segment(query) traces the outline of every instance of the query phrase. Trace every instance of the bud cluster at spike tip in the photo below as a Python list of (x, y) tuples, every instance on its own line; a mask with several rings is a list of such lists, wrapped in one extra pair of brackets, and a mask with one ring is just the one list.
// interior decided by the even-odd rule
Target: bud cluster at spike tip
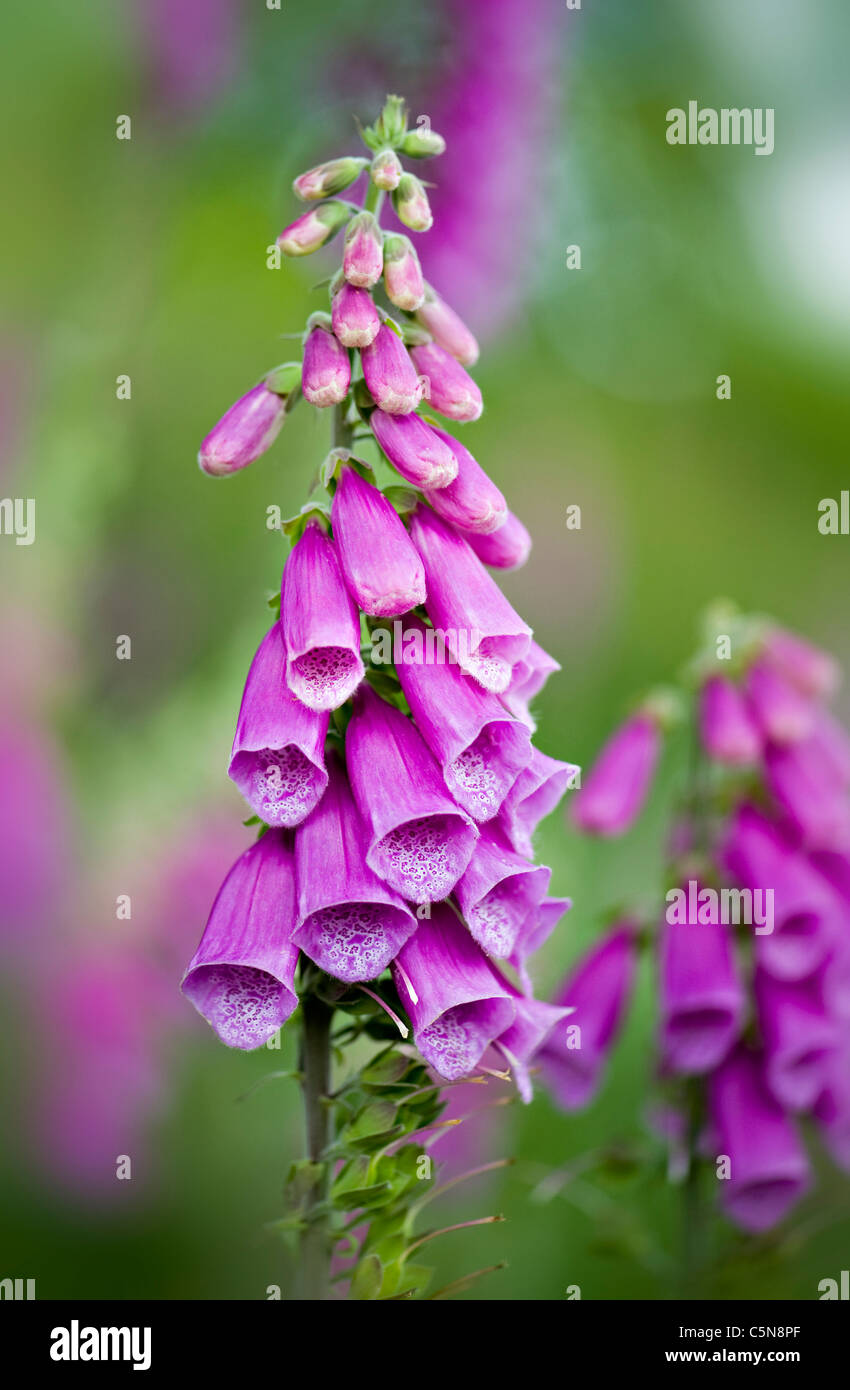
[[(727, 613), (722, 624), (734, 637), (712, 638), (691, 669), (693, 678), (683, 695), (691, 746), (692, 783), (670, 812), (666, 897), (658, 920), (628, 934), (616, 930), (592, 950), (567, 979), (557, 1002), (576, 1006), (567, 1024), (584, 1030), (584, 1041), (566, 1069), (540, 1054), (544, 1074), (564, 1108), (575, 1110), (593, 1097), (628, 994), (631, 966), (641, 934), (655, 941), (659, 1067), (665, 1083), (702, 1081), (703, 1143), (707, 1152), (726, 1155), (731, 1169), (719, 1186), (720, 1203), (731, 1220), (749, 1231), (763, 1231), (781, 1221), (813, 1181), (798, 1119), (813, 1115), (825, 1146), (841, 1169), (850, 1170), (850, 736), (826, 706), (838, 683), (838, 667), (829, 654), (765, 620)], [(659, 753), (661, 732), (649, 700), (606, 744), (573, 805), (574, 822), (586, 833), (620, 835), (635, 821), (645, 803)]]
[[(287, 256), (305, 256), (344, 230), (341, 251), (326, 292), (329, 303), (311, 314), (303, 336), (302, 362), (278, 369), (229, 411), (203, 446), (209, 472), (229, 472), (252, 461), (269, 446), (288, 408), (300, 400), (334, 415), (333, 448), (318, 471), (328, 495), (283, 525), (291, 544), (281, 578), (279, 615), (262, 638), (248, 671), (228, 771), (262, 830), (225, 879), (182, 989), (227, 1045), (248, 1049), (264, 1044), (295, 1010), (303, 979), (324, 971), (339, 992), (383, 977), (382, 989), (395, 989), (422, 1058), (445, 1081), (469, 1075), (486, 1057), (512, 1069), (523, 1100), (531, 1098), (529, 1059), (538, 1046), (559, 1052), (553, 1031), (567, 1010), (534, 1000), (528, 962), (571, 904), (550, 894), (551, 870), (534, 862), (534, 832), (567, 791), (578, 769), (536, 751), (529, 703), (559, 664), (534, 641), (532, 629), (505, 599), (491, 571), (524, 564), (531, 548), (528, 533), (470, 450), (419, 408), (424, 402), (451, 423), (475, 420), (484, 404), (469, 370), (479, 357), (474, 334), (422, 275), (413, 239), (380, 227), (380, 199), (391, 193), (396, 214), (413, 234), (431, 225), (426, 186), (403, 165), (442, 152), (436, 132), (408, 131), (403, 103), (390, 97), (379, 121), (362, 132), (372, 159), (339, 158), (316, 166), (294, 180), (294, 193), (313, 204), (277, 240)], [(363, 175), (368, 183), (364, 207), (335, 198)], [(375, 463), (396, 480), (380, 487)]]

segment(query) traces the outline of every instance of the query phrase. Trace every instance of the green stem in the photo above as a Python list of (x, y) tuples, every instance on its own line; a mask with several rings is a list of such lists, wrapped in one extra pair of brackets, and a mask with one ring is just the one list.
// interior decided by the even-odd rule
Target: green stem
[(350, 448), (353, 442), (353, 427), (347, 423), (346, 417), (348, 409), (348, 398), (334, 409), (332, 427), (332, 448)]
[(682, 1280), (684, 1298), (696, 1298), (703, 1256), (703, 1208), (701, 1186), (701, 1163), (697, 1148), (703, 1117), (701, 1086), (699, 1080), (693, 1079), (688, 1088), (687, 1133), (686, 1137), (688, 1168), (683, 1187), (682, 1222)]
[[(314, 994), (307, 994), (302, 1000), (303, 1033), (301, 1070), (308, 1157), (318, 1164), (329, 1142), (330, 1112), (327, 1101), (330, 1090), (331, 1025), (333, 1010)], [(331, 1251), (327, 1215), (319, 1212), (327, 1197), (328, 1169), (325, 1163), (322, 1179), (313, 1190), (312, 1199), (305, 1215), (308, 1224), (301, 1234), (299, 1255), (300, 1297), (302, 1301), (323, 1301), (327, 1299)]]
[(363, 205), (364, 211), (372, 212), (377, 221), (379, 217), (384, 197), (384, 191), (380, 189), (370, 180)]

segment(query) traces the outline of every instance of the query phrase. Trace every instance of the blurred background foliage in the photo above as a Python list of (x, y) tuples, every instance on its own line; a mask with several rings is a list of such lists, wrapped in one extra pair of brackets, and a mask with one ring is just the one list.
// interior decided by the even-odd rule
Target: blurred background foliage
[[(284, 0), (281, 11), (233, 0), (46, 1), (5, 10), (0, 95), (7, 214), (2, 262), (3, 494), (37, 498), (37, 543), (2, 546), (5, 737), (15, 750), (32, 734), (49, 764), (43, 790), (28, 772), (9, 805), (4, 887), (26, 871), (55, 890), (5, 926), (3, 1097), (10, 1137), (2, 1161), (2, 1275), (36, 1277), (38, 1297), (261, 1298), (288, 1279), (289, 1255), (264, 1225), (279, 1215), (282, 1178), (302, 1139), (295, 1087), (279, 1079), (240, 1099), (265, 1073), (293, 1065), (291, 1038), (277, 1052), (230, 1055), (180, 1000), (176, 988), (218, 881), (250, 833), (225, 769), (241, 688), (285, 555), (265, 509), (298, 510), (328, 443), (325, 421), (300, 408), (267, 458), (234, 479), (212, 483), (194, 465), (198, 442), (228, 405), (272, 365), (299, 352), (286, 338), (323, 299), (321, 257), (268, 270), (265, 249), (295, 213), (289, 180), (309, 164), (356, 147), (351, 116), (371, 119), (386, 90), (401, 90), (436, 126), (470, 73), (457, 58), (465, 5)], [(466, 172), (466, 196), (495, 214), (453, 222), (455, 285), (437, 282), (489, 336), (477, 370), (487, 410), (463, 436), (535, 536), (531, 563), (506, 581), (507, 593), (563, 667), (538, 701), (543, 751), (586, 764), (636, 693), (674, 674), (692, 648), (699, 610), (719, 593), (778, 618), (850, 661), (846, 600), (850, 539), (818, 534), (817, 501), (847, 488), (850, 292), (846, 82), (848, 10), (839, 0), (646, 0), (568, 10), (556, 0), (488, 0), (506, 44), (477, 54), (482, 103), (503, 85), (506, 101)], [(467, 1145), (518, 1158), (512, 1170), (444, 1202), (446, 1221), (501, 1210), (509, 1221), (434, 1242), (435, 1288), (475, 1267), (509, 1260), (477, 1293), (491, 1299), (559, 1298), (576, 1283), (586, 1299), (679, 1296), (682, 1198), (647, 1127), (654, 1032), (648, 964), (601, 1097), (585, 1115), (562, 1116), (541, 1092), (532, 1108), (501, 1107)], [(819, 1185), (780, 1234), (754, 1243), (712, 1216), (699, 1291), (715, 1296), (807, 1298), (848, 1262), (848, 1186), (823, 1159)], [(576, 905), (540, 957), (537, 988), (550, 991), (621, 900), (658, 893), (661, 806), (680, 773), (674, 746), (648, 817), (616, 846), (580, 843), (558, 812), (540, 831), (540, 857)], [(152, 982), (114, 981), (117, 1014), (74, 1072), (61, 1007), (82, 960), (112, 961), (137, 952)], [(666, 145), (666, 109), (688, 103), (776, 108), (776, 152)], [(541, 69), (512, 83), (500, 65), (532, 52)], [(114, 1181), (116, 1153), (132, 1155), (133, 1182)], [(132, 921), (115, 920), (115, 897), (132, 895)], [(101, 1144), (96, 1097), (114, 1104)], [(132, 636), (132, 661), (115, 660), (117, 635)], [(118, 115), (132, 117), (132, 141), (115, 139)], [(115, 398), (119, 374), (131, 375), (132, 400)], [(731, 401), (714, 396), (719, 374), (731, 376)], [(485, 256), (489, 283), (462, 274)], [(564, 526), (571, 504), (582, 507), (581, 531)], [(578, 244), (582, 269), (566, 269), (566, 247)], [(620, 1158), (598, 1166), (592, 1155), (615, 1146)]]

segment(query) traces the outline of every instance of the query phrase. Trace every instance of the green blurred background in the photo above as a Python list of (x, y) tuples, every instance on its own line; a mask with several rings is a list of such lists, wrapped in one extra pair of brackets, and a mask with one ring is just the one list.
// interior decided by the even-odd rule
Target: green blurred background
[[(198, 443), (227, 405), (298, 345), (280, 340), (323, 303), (321, 257), (268, 270), (265, 249), (296, 212), (288, 182), (313, 162), (352, 148), (353, 115), (369, 120), (388, 89), (437, 119), (466, 73), (457, 60), (458, 3), (223, 3), (45, 3), (4, 12), (0, 94), (6, 210), (2, 329), (3, 495), (36, 497), (38, 538), (30, 548), (2, 541), (5, 732), (12, 748), (34, 732), (50, 765), (47, 787), (13, 806), (23, 849), (53, 891), (35, 916), (4, 928), (3, 1104), (9, 1137), (0, 1169), (0, 1276), (36, 1277), (38, 1297), (259, 1298), (291, 1278), (290, 1254), (265, 1225), (279, 1215), (282, 1177), (302, 1143), (295, 1087), (277, 1079), (244, 1096), (256, 1080), (295, 1061), (285, 1033), (281, 1052), (230, 1055), (180, 1000), (176, 988), (217, 883), (251, 832), (225, 770), (241, 688), (285, 555), (265, 508), (297, 511), (329, 441), (319, 412), (298, 409), (268, 456), (234, 480), (210, 481), (195, 466)], [(668, 0), (513, 4), (503, 16), (509, 48), (541, 54), (539, 81), (517, 83), (466, 181), (496, 213), (471, 221), (461, 252), (475, 262), (483, 238), (495, 283), (464, 310), (488, 329), (478, 369), (487, 410), (463, 437), (532, 531), (536, 549), (505, 590), (563, 667), (539, 700), (539, 744), (547, 753), (586, 764), (636, 693), (674, 675), (692, 648), (699, 611), (719, 593), (777, 617), (850, 661), (846, 600), (850, 539), (818, 534), (817, 502), (848, 487), (850, 285), (846, 70), (848, 10), (841, 0)], [(563, 1116), (541, 1091), (531, 1108), (501, 1108), (469, 1144), (518, 1158), (509, 1175), (443, 1203), (446, 1222), (500, 1210), (508, 1223), (447, 1237), (429, 1247), (437, 1285), (506, 1257), (510, 1265), (478, 1288), (482, 1299), (558, 1299), (575, 1283), (585, 1298), (669, 1298), (680, 1295), (681, 1199), (645, 1123), (654, 1064), (651, 980), (647, 966), (599, 1100), (585, 1115)], [(619, 902), (658, 891), (664, 801), (679, 772), (673, 747), (647, 817), (615, 846), (579, 843), (558, 812), (540, 831), (540, 857), (576, 904), (539, 958), (537, 988), (551, 990)], [(804, 1299), (848, 1263), (850, 1189), (814, 1146), (820, 1182), (779, 1235), (753, 1243), (714, 1218), (704, 1296)], [(148, 994), (128, 974), (114, 1063), (95, 1047), (78, 1067), (57, 1000), (81, 960), (144, 961)], [(667, 146), (666, 111), (693, 98), (705, 105), (775, 107), (776, 151)], [(115, 1102), (114, 1151), (133, 1157), (132, 1182), (95, 1172), (84, 1148), (98, 1121), (74, 1100), (74, 1079)], [(608, 1145), (638, 1146), (653, 1162), (585, 1171), (586, 1155)], [(578, 1165), (558, 1191), (538, 1187), (549, 1169)], [(116, 920), (116, 895), (131, 895), (132, 920)], [(478, 53), (492, 81), (504, 52)], [(132, 116), (132, 141), (115, 139), (120, 114)], [(132, 637), (132, 660), (116, 660), (118, 635)], [(582, 506), (581, 531), (564, 526), (569, 505)], [(116, 399), (116, 377), (131, 376), (131, 400)], [(731, 400), (715, 398), (719, 374), (731, 376)], [(566, 247), (578, 244), (582, 269), (566, 269)]]

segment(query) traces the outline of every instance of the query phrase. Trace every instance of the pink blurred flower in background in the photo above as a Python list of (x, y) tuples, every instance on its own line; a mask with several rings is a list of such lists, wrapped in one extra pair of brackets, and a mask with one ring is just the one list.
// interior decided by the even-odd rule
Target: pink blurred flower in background
[[(442, 0), (449, 31), (444, 67), (427, 75), (420, 98), (432, 126), (445, 138), (447, 147), (434, 176), (437, 186), (429, 191), (435, 227), (424, 235), (420, 253), (426, 275), (471, 324), (477, 335), (491, 336), (505, 326), (519, 309), (526, 286), (522, 277), (535, 262), (528, 248), (544, 220), (532, 211), (541, 204), (544, 170), (556, 108), (555, 75), (560, 63), (559, 39), (563, 31), (563, 8), (550, 0)], [(423, 164), (424, 177), (429, 178), (430, 163)], [(476, 245), (476, 256), (469, 256), (468, 246)], [(411, 111), (411, 128), (419, 112)]]

